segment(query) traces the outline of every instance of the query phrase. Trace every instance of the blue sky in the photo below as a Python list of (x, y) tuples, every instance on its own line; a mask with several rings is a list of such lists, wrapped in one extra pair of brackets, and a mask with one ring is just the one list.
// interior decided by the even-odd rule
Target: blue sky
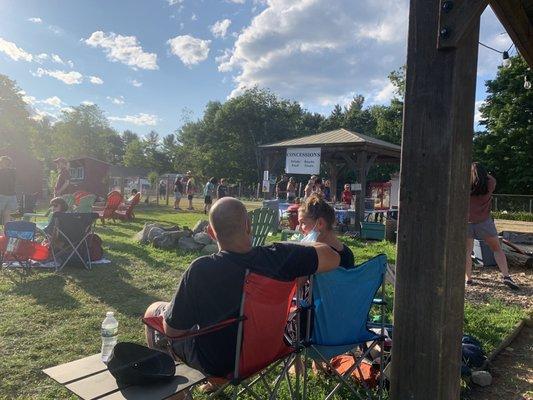
[[(96, 103), (104, 110), (113, 127), (121, 131), (128, 128), (143, 135), (153, 129), (162, 135), (170, 134), (181, 125), (185, 118), (200, 118), (207, 101), (225, 99), (255, 85), (269, 88), (282, 97), (299, 101), (307, 109), (327, 114), (335, 103), (345, 104), (356, 94), (364, 94), (368, 104), (388, 103), (393, 93), (386, 76), (405, 62), (407, 25), (407, 0), (293, 0), (224, 0), (68, 1), (64, 0), (32, 1), (3, 0), (0, 18), (0, 72), (17, 81), (36, 117), (46, 115), (53, 119), (64, 109), (86, 102)], [(482, 17), (481, 41), (500, 50), (507, 50), (511, 42), (491, 10), (487, 9)], [(479, 53), (478, 82), (476, 100), (478, 106), (485, 96), (483, 82), (494, 77), (502, 56), (481, 46)]]

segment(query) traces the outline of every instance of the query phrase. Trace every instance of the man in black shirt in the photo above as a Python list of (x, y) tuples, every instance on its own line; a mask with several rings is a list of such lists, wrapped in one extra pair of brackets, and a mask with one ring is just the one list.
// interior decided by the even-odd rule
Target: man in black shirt
[[(217, 240), (220, 250), (217, 254), (201, 257), (192, 262), (183, 275), (177, 291), (171, 303), (160, 302), (152, 304), (145, 313), (147, 317), (163, 315), (163, 326), (167, 336), (176, 336), (199, 327), (207, 327), (231, 317), (237, 317), (239, 313), (245, 270), (276, 279), (289, 281), (318, 272), (326, 272), (339, 266), (339, 255), (326, 244), (313, 243), (305, 245), (284, 243), (252, 248), (250, 222), (244, 205), (237, 199), (226, 197), (216, 202), (210, 211), (208, 233)], [(234, 369), (235, 352), (237, 333), (237, 323), (221, 330), (192, 339), (172, 342), (174, 353), (183, 361), (209, 375), (224, 377)], [(163, 337), (147, 327), (147, 341), (149, 346), (164, 349), (167, 344)]]

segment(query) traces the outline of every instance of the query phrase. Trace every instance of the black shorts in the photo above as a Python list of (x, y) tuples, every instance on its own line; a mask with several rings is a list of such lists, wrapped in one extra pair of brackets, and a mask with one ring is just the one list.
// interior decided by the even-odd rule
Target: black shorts
[(207, 206), (208, 205), (212, 204), (212, 200), (211, 196), (205, 196), (204, 198), (204, 202)]
[(193, 200), (193, 196), (194, 197), (192, 194), (188, 194), (190, 195), (187, 195), (188, 200)]

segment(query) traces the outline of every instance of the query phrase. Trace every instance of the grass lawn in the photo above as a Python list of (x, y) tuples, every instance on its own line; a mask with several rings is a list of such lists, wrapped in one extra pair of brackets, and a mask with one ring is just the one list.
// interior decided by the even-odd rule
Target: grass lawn
[[(143, 343), (143, 325), (139, 320), (148, 304), (158, 300), (169, 300), (177, 286), (182, 272), (199, 254), (195, 252), (165, 251), (137, 244), (133, 239), (133, 235), (140, 230), (145, 222), (156, 221), (192, 227), (198, 219), (205, 218), (203, 213), (176, 213), (165, 207), (150, 206), (139, 209), (136, 222), (112, 224), (102, 228), (99, 222), (96, 231), (104, 240), (106, 256), (114, 262), (106, 265), (95, 265), (92, 271), (66, 267), (61, 274), (39, 271), (34, 273), (24, 282), (13, 271), (5, 271), (0, 276), (0, 399), (62, 399), (77, 398), (41, 373), (42, 369), (84, 357), (100, 351), (100, 325), (107, 310), (113, 310), (119, 322), (119, 340)], [(483, 306), (467, 305), (465, 311), (466, 331), (480, 338), (488, 351), (495, 347), (503, 337), (524, 314), (521, 310), (495, 303)], [(393, 245), (385, 242), (366, 243), (347, 238), (346, 243), (353, 249), (358, 263), (382, 252), (395, 262), (395, 250)], [(319, 387), (312, 392), (315, 399), (321, 398), (320, 382), (314, 382)]]

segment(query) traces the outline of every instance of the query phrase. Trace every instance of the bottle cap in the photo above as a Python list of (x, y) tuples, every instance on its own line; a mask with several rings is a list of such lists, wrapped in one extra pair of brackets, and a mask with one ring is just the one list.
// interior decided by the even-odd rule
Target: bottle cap
[(108, 311), (106, 314), (107, 317), (114, 316), (114, 312), (112, 311)]

